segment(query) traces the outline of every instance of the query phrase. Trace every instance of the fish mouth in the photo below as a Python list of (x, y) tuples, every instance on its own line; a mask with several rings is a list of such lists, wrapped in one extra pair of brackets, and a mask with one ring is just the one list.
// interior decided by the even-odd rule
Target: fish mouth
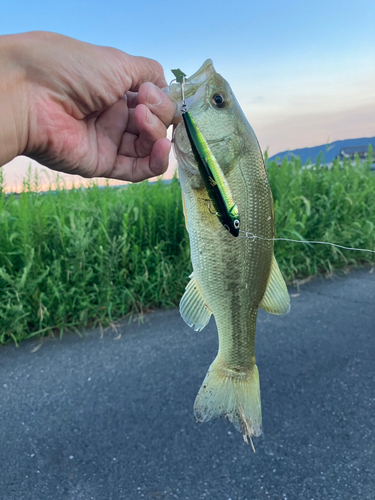
[(213, 62), (211, 59), (207, 59), (197, 71), (190, 77), (186, 79), (186, 83), (193, 85), (200, 85), (208, 80), (213, 76), (217, 74), (214, 67)]
[[(211, 94), (216, 90), (226, 89), (227, 83), (216, 71), (212, 59), (207, 59), (197, 71), (192, 75), (184, 79), (183, 83), (172, 81), (168, 87), (162, 89), (174, 103), (175, 111), (172, 122), (173, 126), (172, 142), (174, 143), (174, 147), (175, 155), (179, 162), (179, 164), (192, 174), (197, 175), (199, 172), (185, 128), (182, 123), (183, 119), (182, 116), (185, 111), (189, 110), (197, 120), (199, 127), (199, 120), (206, 115), (207, 111), (211, 112), (214, 107)], [(212, 132), (206, 130), (208, 142), (212, 145), (216, 145), (223, 141), (225, 136), (217, 137), (216, 131)]]
[[(212, 59), (207, 59), (197, 71), (192, 76), (185, 78), (184, 93), (185, 99), (188, 105), (189, 98), (193, 97), (203, 85), (209, 81), (212, 76), (217, 75)], [(172, 124), (176, 126), (182, 119), (182, 107), (183, 103), (182, 94), (182, 84), (177, 82), (172, 81), (168, 87), (165, 87), (161, 90), (173, 101), (175, 108), (175, 112)]]

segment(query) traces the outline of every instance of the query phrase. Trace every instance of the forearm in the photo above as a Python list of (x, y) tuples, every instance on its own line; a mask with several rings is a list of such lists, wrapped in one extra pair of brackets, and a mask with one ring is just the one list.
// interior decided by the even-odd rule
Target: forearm
[(14, 53), (19, 51), (19, 40), (18, 35), (11, 35), (9, 36), (0, 36), (0, 167), (14, 158), (18, 155), (22, 154), (26, 146), (27, 140), (27, 122), (28, 118), (27, 107), (27, 94), (25, 78), (21, 68), (17, 62), (18, 57), (14, 57)]

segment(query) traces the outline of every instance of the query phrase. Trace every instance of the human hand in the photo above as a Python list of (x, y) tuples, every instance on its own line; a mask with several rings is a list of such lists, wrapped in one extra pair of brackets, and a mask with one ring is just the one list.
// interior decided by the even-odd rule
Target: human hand
[(14, 128), (17, 132), (17, 154), (23, 154), (53, 169), (86, 177), (105, 177), (136, 182), (164, 173), (167, 168), (171, 143), (166, 137), (166, 131), (173, 119), (174, 105), (159, 88), (167, 85), (161, 66), (154, 60), (131, 56), (116, 49), (92, 45), (57, 34), (42, 32), (33, 32), (5, 37), (7, 45), (7, 67), (17, 74), (17, 92), (12, 92), (18, 102), (13, 104)]

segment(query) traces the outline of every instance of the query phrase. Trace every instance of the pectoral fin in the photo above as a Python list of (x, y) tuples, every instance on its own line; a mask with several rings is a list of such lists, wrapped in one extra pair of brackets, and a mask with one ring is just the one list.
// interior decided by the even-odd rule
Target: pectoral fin
[(259, 307), (269, 313), (277, 315), (281, 315), (289, 312), (290, 308), (290, 299), (287, 288), (274, 255), (273, 256), (270, 274), (266, 290), (261, 302), (260, 301)]
[(180, 313), (183, 319), (190, 327), (194, 327), (194, 331), (200, 331), (206, 326), (209, 321), (212, 312), (205, 303), (205, 301), (198, 283), (193, 272), (190, 277), (191, 279), (186, 288), (186, 290), (180, 302), (180, 308), (179, 306)]

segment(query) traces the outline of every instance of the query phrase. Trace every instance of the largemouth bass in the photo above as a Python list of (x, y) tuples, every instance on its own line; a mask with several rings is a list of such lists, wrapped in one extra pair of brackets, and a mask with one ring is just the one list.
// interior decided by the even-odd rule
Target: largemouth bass
[[(290, 310), (290, 301), (286, 286), (273, 253), (274, 223), (273, 200), (261, 151), (256, 137), (241, 109), (229, 85), (215, 70), (211, 60), (207, 60), (197, 72), (185, 81), (184, 89), (187, 109), (206, 141), (225, 177), (232, 195), (241, 215), (241, 228), (266, 240), (233, 237), (210, 211), (208, 205), (209, 196), (199, 171), (183, 121), (174, 129), (174, 144), (183, 198), (186, 226), (189, 233), (193, 274), (180, 303), (180, 313), (185, 322), (196, 330), (202, 330), (214, 314), (219, 336), (219, 352), (210, 367), (197, 396), (194, 406), (195, 418), (202, 422), (218, 417), (227, 417), (242, 434), (245, 441), (261, 434), (262, 423), (259, 378), (255, 357), (255, 334), (258, 306), (273, 314), (284, 314)], [(176, 102), (181, 110), (181, 85), (175, 82), (167, 90), (170, 98)]]

